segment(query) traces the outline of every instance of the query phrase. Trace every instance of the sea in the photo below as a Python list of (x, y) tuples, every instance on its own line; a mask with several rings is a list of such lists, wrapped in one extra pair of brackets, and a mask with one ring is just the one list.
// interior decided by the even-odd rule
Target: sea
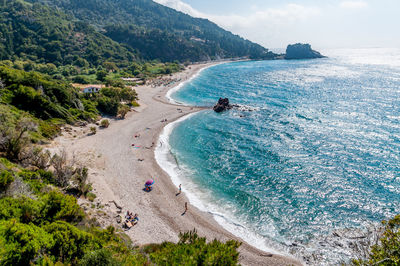
[[(211, 108), (185, 117), (167, 126), (160, 137), (160, 144), (156, 151), (156, 159), (163, 169), (167, 171), (176, 185), (181, 184), (192, 205), (211, 214), (218, 223), (250, 244), (262, 250), (295, 257), (310, 265), (335, 265), (348, 262), (357, 256), (373, 237), (382, 220), (389, 219), (400, 213), (400, 49), (366, 48), (362, 49), (338, 49), (321, 51), (327, 58), (321, 59), (230, 62), (206, 68), (189, 81), (171, 91), (168, 95), (174, 103)], [(211, 107), (218, 101), (219, 97), (225, 97), (240, 107), (221, 113), (214, 113)]]

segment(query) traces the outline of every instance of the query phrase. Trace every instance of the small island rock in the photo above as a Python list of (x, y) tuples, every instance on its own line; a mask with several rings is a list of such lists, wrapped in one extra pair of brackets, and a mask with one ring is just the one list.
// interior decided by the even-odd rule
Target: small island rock
[(232, 105), (229, 104), (229, 99), (227, 98), (220, 98), (218, 101), (218, 102), (213, 108), (214, 111), (218, 113), (219, 113), (232, 108)]
[(286, 51), (285, 59), (289, 60), (296, 59), (306, 59), (323, 58), (325, 57), (318, 52), (312, 49), (310, 44), (306, 44), (296, 43), (298, 44), (288, 45)]

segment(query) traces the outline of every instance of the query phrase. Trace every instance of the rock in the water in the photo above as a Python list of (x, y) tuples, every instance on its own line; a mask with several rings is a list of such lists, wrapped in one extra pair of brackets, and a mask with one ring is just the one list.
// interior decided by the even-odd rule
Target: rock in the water
[(214, 111), (218, 113), (219, 113), (232, 108), (232, 107), (229, 103), (229, 99), (227, 98), (220, 98), (218, 101), (218, 102), (213, 108)]
[(310, 44), (306, 44), (296, 43), (298, 44), (288, 45), (286, 51), (285, 59), (291, 60), (292, 59), (306, 59), (323, 58), (325, 57), (318, 52), (312, 49)]

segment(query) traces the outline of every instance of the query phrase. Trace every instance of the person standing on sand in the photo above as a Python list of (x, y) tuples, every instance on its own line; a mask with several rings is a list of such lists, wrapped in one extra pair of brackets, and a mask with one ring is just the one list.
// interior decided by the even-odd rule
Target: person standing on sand
[(189, 203), (185, 202), (185, 209), (184, 213), (186, 213), (188, 209), (188, 204)]
[(181, 185), (180, 183), (179, 188), (178, 194), (181, 194)]

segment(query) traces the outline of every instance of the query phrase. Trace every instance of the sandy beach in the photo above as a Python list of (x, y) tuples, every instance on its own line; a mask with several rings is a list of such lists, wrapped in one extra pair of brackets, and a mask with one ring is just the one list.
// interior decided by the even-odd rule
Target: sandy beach
[[(140, 220), (138, 224), (126, 232), (136, 245), (169, 241), (178, 241), (178, 233), (196, 228), (200, 236), (205, 236), (210, 240), (215, 238), (224, 241), (231, 239), (241, 240), (224, 229), (209, 214), (201, 212), (189, 204), (189, 208), (186, 214), (182, 216), (185, 204), (188, 200), (183, 193), (176, 196), (178, 189), (172, 182), (169, 176), (160, 168), (155, 159), (154, 152), (157, 145), (159, 136), (166, 124), (174, 121), (188, 114), (201, 110), (201, 108), (182, 106), (169, 103), (166, 94), (168, 90), (187, 80), (209, 64), (190, 65), (186, 70), (169, 77), (169, 82), (155, 82), (135, 88), (139, 96), (140, 107), (129, 113), (124, 120), (112, 120), (108, 129), (97, 129), (96, 135), (88, 135), (90, 125), (83, 127), (73, 127), (70, 133), (64, 131), (63, 136), (56, 138), (52, 146), (58, 149), (65, 149), (69, 155), (89, 168), (89, 178), (97, 197), (94, 203), (95, 207), (83, 203), (88, 212), (98, 219), (102, 226), (112, 225), (121, 228), (121, 224), (117, 223), (116, 219), (118, 215), (124, 216), (127, 210), (138, 214)], [(289, 257), (263, 252), (243, 242), (240, 251), (240, 263), (244, 265), (301, 265), (301, 262)], [(152, 192), (148, 193), (143, 190), (145, 181), (153, 177), (156, 183)], [(122, 212), (115, 206), (114, 202), (122, 208)]]

